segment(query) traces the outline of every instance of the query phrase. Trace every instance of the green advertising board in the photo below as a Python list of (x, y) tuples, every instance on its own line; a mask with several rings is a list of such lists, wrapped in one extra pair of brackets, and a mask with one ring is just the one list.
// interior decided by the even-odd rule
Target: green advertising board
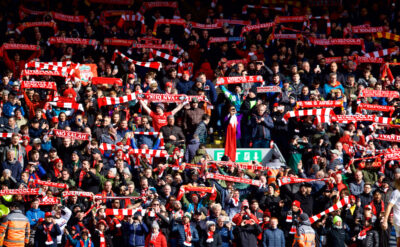
[[(237, 149), (236, 156), (236, 162), (247, 162), (255, 160), (264, 164), (268, 162), (271, 158), (274, 151), (271, 149), (266, 148), (264, 149)], [(224, 154), (224, 149), (215, 149), (209, 148), (208, 150), (207, 148), (207, 152), (211, 157), (212, 159), (217, 161), (221, 160), (221, 159)]]

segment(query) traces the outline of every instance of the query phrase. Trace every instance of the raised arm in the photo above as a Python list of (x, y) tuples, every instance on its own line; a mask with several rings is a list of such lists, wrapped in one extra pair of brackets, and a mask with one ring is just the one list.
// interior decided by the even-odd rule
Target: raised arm
[(183, 108), (183, 107), (185, 103), (182, 103), (180, 104), (170, 112), (172, 113), (170, 114), (174, 115)]
[(139, 102), (140, 104), (147, 113), (148, 114), (152, 113), (151, 112), (151, 109), (141, 100), (139, 100)]

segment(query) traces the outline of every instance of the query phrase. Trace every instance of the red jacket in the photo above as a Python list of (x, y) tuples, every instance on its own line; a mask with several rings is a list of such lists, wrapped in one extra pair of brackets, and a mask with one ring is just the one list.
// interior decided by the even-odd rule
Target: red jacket
[(150, 244), (151, 235), (153, 235), (150, 232), (146, 238), (145, 243), (145, 247), (167, 247), (167, 242), (165, 237), (162, 233), (161, 231), (160, 231), (155, 241), (155, 244)]

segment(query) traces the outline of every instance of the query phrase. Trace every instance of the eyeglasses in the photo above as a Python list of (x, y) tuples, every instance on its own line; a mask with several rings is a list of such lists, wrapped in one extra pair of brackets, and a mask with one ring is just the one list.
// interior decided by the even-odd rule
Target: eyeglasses
[(161, 204), (156, 203), (158, 204), (153, 204), (153, 206), (159, 206)]

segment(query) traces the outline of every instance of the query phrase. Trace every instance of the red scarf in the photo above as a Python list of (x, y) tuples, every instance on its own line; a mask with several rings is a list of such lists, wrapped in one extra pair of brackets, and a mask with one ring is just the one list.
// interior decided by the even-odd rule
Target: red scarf
[(156, 241), (158, 237), (159, 233), (159, 232), (155, 233), (152, 233), (151, 235), (150, 242), (150, 246), (156, 246)]
[(61, 173), (61, 171), (54, 166), (54, 173), (56, 178), (58, 178)]
[[(80, 246), (83, 247), (85, 246), (85, 242), (82, 240), (80, 240)], [(88, 241), (89, 241), (87, 247), (92, 247), (92, 241), (91, 243), (90, 239), (85, 240)]]
[[(377, 211), (376, 207), (374, 203), (374, 202), (373, 200), (370, 204), (370, 205), (372, 209), (372, 213), (376, 216), (377, 216)], [(382, 212), (385, 208), (384, 207), (384, 203), (382, 199), (381, 202), (381, 210)]]
[(48, 245), (52, 245), (53, 243), (52, 237), (51, 237), (50, 233), (54, 225), (52, 224), (48, 225), (48, 226), (45, 224), (43, 224), (44, 229), (44, 233), (48, 236), (47, 237), (45, 244)]
[(79, 175), (79, 187), (83, 186), (82, 185), (82, 181), (84, 177), (86, 174), (86, 172), (82, 170), (81, 171)]
[(212, 243), (214, 241), (213, 236), (214, 232), (212, 231), (208, 231), (207, 234), (207, 238), (206, 242), (208, 243)]
[[(103, 203), (106, 203), (107, 199), (106, 198), (108, 193), (107, 192), (103, 190), (102, 192), (102, 196), (104, 199), (103, 198)], [(111, 196), (115, 196), (114, 192), (112, 191), (110, 191)]]
[(184, 225), (185, 235), (186, 239), (184, 243), (185, 246), (192, 246), (191, 241), (190, 242), (187, 240), (190, 236), (190, 239), (192, 235), (191, 234), (190, 226), (190, 222)]
[(367, 232), (372, 229), (372, 226), (368, 226), (370, 227), (364, 227), (363, 230), (361, 230), (357, 236), (357, 239), (361, 240), (366, 238)]
[[(293, 213), (291, 209), (290, 211), (288, 211), (286, 219), (287, 224), (288, 223), (293, 223)], [(296, 234), (297, 228), (295, 224), (292, 224), (289, 234)], [(301, 208), (300, 210), (300, 215), (301, 213)]]
[(106, 243), (104, 233), (97, 229), (95, 229), (99, 232), (100, 240), (100, 247), (106, 247)]

